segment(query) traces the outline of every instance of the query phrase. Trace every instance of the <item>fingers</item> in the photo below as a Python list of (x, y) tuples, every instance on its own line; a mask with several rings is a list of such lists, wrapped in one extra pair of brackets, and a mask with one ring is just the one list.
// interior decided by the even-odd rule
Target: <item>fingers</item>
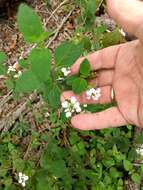
[(72, 76), (73, 74), (77, 74), (79, 71), (80, 65), (82, 61), (86, 58), (87, 58), (91, 66), (92, 71), (93, 70), (106, 69), (113, 69), (115, 64), (115, 62), (120, 46), (121, 45), (116, 45), (118, 46), (112, 46), (98, 51), (90, 54), (85, 57), (80, 58), (75, 62), (76, 63), (72, 65), (71, 70), (71, 71)]
[(117, 107), (113, 107), (104, 111), (92, 114), (93, 113), (85, 113), (79, 114), (75, 116), (71, 119), (72, 126), (75, 128), (77, 128), (83, 130), (90, 130), (99, 129), (115, 127), (126, 125), (127, 123), (119, 111)]
[(90, 84), (94, 87), (100, 87), (110, 85), (112, 85), (114, 73), (114, 70), (100, 70), (102, 71), (98, 71), (96, 79), (90, 80), (89, 83)]
[(101, 103), (99, 104), (110, 103), (111, 101), (111, 86), (105, 86), (100, 88), (101, 90), (101, 97), (97, 100), (92, 100), (94, 99), (88, 100), (85, 92), (80, 94), (81, 95), (77, 95), (75, 94), (71, 91), (67, 91), (63, 93), (61, 97), (61, 101), (64, 101), (66, 99), (70, 99), (70, 97), (74, 97), (72, 96), (76, 97), (77, 100), (82, 104), (97, 104)]
[(126, 1), (120, 0), (107, 0), (107, 3), (108, 11), (111, 17), (127, 32), (131, 34), (133, 34), (138, 37), (142, 42), (143, 40), (143, 24), (142, 26), (143, 20), (143, 2), (138, 0), (124, 0)]

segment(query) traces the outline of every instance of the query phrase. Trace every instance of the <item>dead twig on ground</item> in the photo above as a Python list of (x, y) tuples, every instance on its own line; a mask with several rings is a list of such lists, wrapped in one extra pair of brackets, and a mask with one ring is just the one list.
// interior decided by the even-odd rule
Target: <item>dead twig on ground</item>
[(69, 0), (65, 0), (59, 4), (57, 8), (53, 11), (48, 19), (45, 24), (46, 25), (47, 25), (49, 21), (58, 10), (65, 4), (69, 2)]
[(28, 102), (31, 101), (32, 101), (32, 102), (36, 100), (37, 96), (37, 95), (38, 94), (35, 93), (31, 94), (27, 101), (21, 104), (16, 107), (16, 111), (12, 112), (12, 115), (11, 113), (9, 114), (4, 118), (0, 121), (0, 131), (7, 132), (15, 122), (21, 115), (22, 113), (26, 111)]
[(71, 15), (74, 10), (75, 9), (72, 9), (67, 16), (67, 17), (64, 18), (59, 26), (56, 31), (55, 34), (51, 40), (47, 43), (46, 44), (46, 48), (48, 48), (56, 38), (58, 36), (59, 32), (62, 28), (68, 19)]

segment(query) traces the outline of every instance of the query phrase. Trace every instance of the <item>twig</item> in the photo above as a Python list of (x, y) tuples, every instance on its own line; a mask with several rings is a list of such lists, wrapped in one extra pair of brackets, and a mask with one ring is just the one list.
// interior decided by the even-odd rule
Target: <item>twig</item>
[(12, 91), (11, 91), (6, 95), (4, 96), (0, 102), (0, 107), (1, 109), (4, 105), (6, 103), (10, 100), (12, 99)]
[(2, 119), (0, 122), (0, 131), (7, 132), (15, 122), (21, 115), (26, 109), (27, 107), (27, 103), (28, 105), (29, 100), (33, 102), (35, 99), (36, 101), (37, 96), (36, 93), (32, 93), (34, 94), (31, 94), (28, 100), (24, 103), (20, 105), (20, 108), (18, 104), (16, 111), (11, 115), (6, 116), (6, 118)]
[(54, 36), (53, 37), (47, 44), (46, 42), (46, 45), (47, 49), (56, 38), (58, 36), (59, 32), (62, 28), (63, 26), (71, 15), (74, 9), (72, 9), (67, 16), (68, 17), (65, 17), (62, 21), (62, 22), (57, 29)]
[(53, 16), (64, 4), (68, 3), (69, 0), (64, 0), (64, 1), (60, 3), (58, 7), (53, 11), (48, 19), (45, 24), (47, 25), (49, 21)]

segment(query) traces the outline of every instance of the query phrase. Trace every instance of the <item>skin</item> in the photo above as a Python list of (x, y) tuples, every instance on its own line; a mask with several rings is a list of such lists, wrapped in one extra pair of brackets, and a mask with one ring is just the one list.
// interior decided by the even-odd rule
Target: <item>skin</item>
[[(82, 113), (75, 116), (71, 118), (71, 122), (73, 127), (83, 130), (89, 130), (106, 128), (122, 126), (128, 124), (133, 124), (140, 127), (143, 127), (143, 2), (139, 0), (107, 0), (108, 13), (124, 30), (130, 34), (134, 35), (139, 39), (134, 41), (122, 44), (116, 46), (112, 46), (96, 52), (90, 54), (86, 57), (89, 61), (93, 70), (97, 71), (98, 74), (96, 79), (89, 82), (96, 83), (101, 89), (101, 96), (99, 101), (90, 101), (86, 99), (85, 92), (77, 96), (71, 91), (63, 92), (61, 99), (62, 101), (71, 97), (71, 96), (75, 96), (81, 104), (85, 103), (90, 104), (103, 103), (107, 103), (111, 102), (111, 89), (113, 86), (116, 102), (117, 100), (117, 107), (112, 107), (104, 111), (92, 114), (90, 113)], [(72, 74), (78, 73), (80, 64), (84, 58), (78, 59), (75, 64), (71, 67)]]

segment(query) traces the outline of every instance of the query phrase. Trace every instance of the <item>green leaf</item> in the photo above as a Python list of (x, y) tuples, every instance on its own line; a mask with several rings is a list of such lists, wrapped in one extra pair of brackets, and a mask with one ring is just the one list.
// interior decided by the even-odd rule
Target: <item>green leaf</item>
[(87, 89), (88, 85), (85, 79), (79, 78), (78, 78), (74, 80), (72, 84), (72, 90), (77, 94), (79, 94)]
[(74, 80), (78, 78), (76, 75), (75, 75), (68, 77), (66, 80), (66, 84), (70, 86), (72, 86), (72, 85), (74, 81)]
[(34, 43), (42, 42), (47, 36), (48, 34), (43, 30), (41, 22), (37, 14), (29, 7), (25, 4), (21, 4), (19, 8), (18, 14), (17, 17), (18, 24), (20, 32), (23, 34), (24, 38), (27, 42)]
[(24, 59), (20, 59), (18, 62), (20, 67), (23, 69), (28, 68), (30, 65), (29, 61)]
[(31, 63), (31, 69), (32, 71), (38, 79), (39, 80), (42, 82), (44, 82), (48, 80), (50, 76), (51, 64), (51, 55), (49, 50), (44, 48), (42, 49), (34, 49), (31, 53), (29, 57), (29, 59)]
[(135, 137), (137, 138), (135, 139), (137, 144), (143, 144), (143, 134), (141, 134), (143, 133), (139, 134)]
[(4, 52), (0, 52), (0, 64), (1, 64), (6, 61), (7, 57), (5, 53)]
[(115, 163), (115, 162), (113, 158), (109, 158), (109, 159), (106, 157), (107, 158), (102, 161), (105, 167), (109, 168), (110, 167), (116, 164)]
[(141, 178), (141, 176), (137, 173), (133, 173), (131, 177), (131, 178), (135, 183), (140, 184)]
[(86, 77), (85, 78), (89, 76), (91, 68), (90, 65), (89, 61), (86, 59), (84, 59), (82, 63), (80, 65), (80, 74), (84, 76), (82, 77)]
[(127, 160), (123, 160), (123, 164), (126, 171), (128, 171), (132, 170), (133, 166), (131, 162)]
[(61, 94), (59, 87), (58, 86), (54, 86), (52, 90), (51, 88), (51, 92), (50, 90), (48, 96), (48, 101), (51, 107), (53, 108), (57, 108), (59, 106), (60, 102), (60, 92)]
[(21, 93), (29, 93), (35, 90), (40, 88), (41, 84), (40, 82), (36, 77), (31, 71), (28, 71), (24, 73), (17, 79), (16, 84), (15, 91)]
[(9, 79), (8, 78), (5, 82), (6, 85), (9, 90), (12, 90), (14, 87), (14, 81), (13, 81)]
[(14, 168), (18, 171), (23, 171), (23, 170), (25, 166), (25, 161), (20, 158), (18, 159), (13, 160), (13, 164)]
[(103, 47), (109, 47), (109, 46), (118, 44), (124, 42), (124, 38), (123, 37), (119, 31), (119, 29), (115, 29), (114, 31), (104, 34), (103, 40), (102, 41)]
[(0, 52), (0, 75), (5, 75), (6, 73), (6, 68), (2, 63), (6, 61), (7, 57), (5, 53), (4, 52)]
[(55, 49), (55, 62), (59, 67), (59, 65), (62, 66), (70, 66), (75, 63), (75, 61), (79, 58), (83, 51), (83, 45), (82, 43), (77, 45), (72, 42), (65, 42), (59, 46)]

